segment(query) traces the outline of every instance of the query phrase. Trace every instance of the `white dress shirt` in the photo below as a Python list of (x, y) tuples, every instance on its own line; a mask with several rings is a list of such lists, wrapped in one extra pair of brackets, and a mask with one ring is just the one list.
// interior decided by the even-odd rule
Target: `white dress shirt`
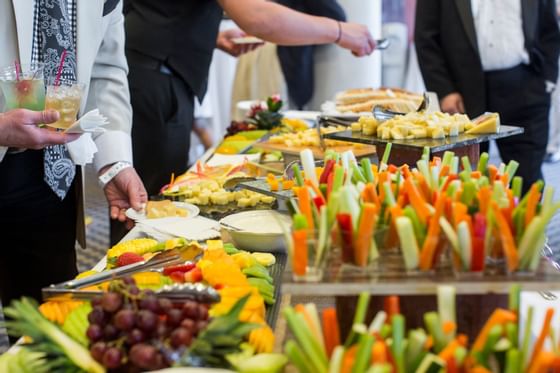
[(483, 70), (486, 71), (506, 69), (516, 66), (522, 63), (529, 64), (529, 56), (525, 48), (525, 43), (522, 25), (521, 0), (471, 0), (471, 7), (476, 31), (478, 48)]

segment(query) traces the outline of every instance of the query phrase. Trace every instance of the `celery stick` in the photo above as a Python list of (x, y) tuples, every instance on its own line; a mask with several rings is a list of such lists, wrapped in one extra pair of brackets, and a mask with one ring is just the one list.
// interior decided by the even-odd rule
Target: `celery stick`
[(409, 205), (404, 208), (403, 211), (404, 215), (410, 219), (414, 229), (414, 233), (417, 239), (418, 245), (420, 248), (423, 244), (426, 236), (426, 227), (421, 223), (419, 218), (414, 209)]
[(539, 238), (539, 241), (536, 242), (534, 246), (535, 248), (535, 253), (533, 254), (531, 262), (529, 264), (529, 271), (536, 271), (540, 263), (541, 259), (541, 251), (544, 246), (546, 242), (546, 236), (544, 232), (543, 233)]
[(318, 341), (323, 350), (326, 356), (326, 350), (324, 342), (324, 338), (321, 326), (321, 324), (318, 311), (316, 305), (313, 303), (308, 303), (304, 305), (304, 307), (311, 320), (309, 320), (313, 323), (313, 327), (317, 332), (319, 336), (319, 340)]
[(543, 215), (547, 214), (550, 208), (552, 208), (554, 204), (553, 200), (554, 194), (554, 188), (550, 186), (545, 186), (543, 193), (542, 206), (542, 208), (540, 214)]
[(379, 333), (387, 318), (387, 315), (385, 311), (378, 311), (376, 315), (370, 324), (368, 329), (368, 333), (371, 334)]
[(431, 182), (433, 186), (432, 189), (434, 189), (434, 190), (439, 188), (439, 171), (438, 167), (432, 167), (431, 170)]
[(391, 335), (392, 329), (391, 325), (387, 324), (384, 324), (381, 328), (380, 333), (379, 333), (381, 338), (384, 339), (388, 338)]
[(453, 152), (449, 151), (445, 151), (443, 156), (442, 163), (443, 166), (448, 166), (451, 168), (453, 160), (454, 154)]
[(308, 223), (306, 218), (305, 215), (301, 214), (295, 214), (293, 217), (293, 226), (294, 230), (304, 229), (308, 228)]
[(505, 327), (506, 334), (507, 338), (511, 343), (513, 347), (517, 348), (518, 346), (518, 338), (519, 340), (518, 333), (518, 327), (516, 323), (512, 322), (508, 322)]
[(385, 363), (379, 364), (380, 363), (376, 364), (375, 364), (368, 369), (367, 372), (368, 373), (391, 373), (392, 371), (392, 367), (389, 363)]
[(521, 196), (523, 181), (522, 177), (518, 176), (514, 176), (512, 180), (512, 190), (514, 197), (518, 198), (518, 200)]
[(356, 198), (354, 198), (353, 193), (351, 188), (345, 185), (340, 191), (340, 205), (339, 212), (344, 213), (349, 213), (352, 217), (352, 221), (354, 229), (356, 229), (358, 225), (359, 221), (360, 211), (360, 207)]
[(465, 170), (459, 173), (460, 180), (464, 182), (471, 180), (471, 173)]
[(399, 238), (406, 268), (409, 269), (413, 269), (418, 268), (419, 262), (419, 250), (418, 246), (411, 221), (407, 216), (403, 216), (396, 219), (396, 225), (397, 231)]
[(516, 242), (519, 245), (525, 231), (525, 222), (526, 208), (522, 208), (516, 211), (514, 208), (513, 216), (513, 220), (515, 228), (516, 238), (515, 236)]
[(514, 349), (510, 349), (506, 354), (506, 360), (505, 373), (520, 373), (521, 371), (521, 354), (519, 350), (515, 348)]
[(425, 346), (427, 340), (427, 336), (424, 330), (420, 328), (421, 329), (410, 330), (408, 336), (408, 342), (406, 352), (406, 372), (415, 372), (420, 363), (427, 353), (424, 346)]
[(459, 157), (455, 156), (456, 157), (453, 157), (452, 165), (451, 169), (451, 173), (453, 174), (457, 174), (459, 169)]
[(340, 192), (332, 192), (329, 196), (327, 204), (327, 205), (328, 227), (332, 227), (334, 223), (336, 218), (336, 214), (339, 212), (340, 200)]
[(372, 352), (371, 354), (372, 349), (375, 339), (372, 335), (368, 334), (364, 334), (360, 336), (354, 364), (352, 368), (352, 373), (360, 373), (365, 372), (370, 363)]
[(504, 174), (506, 170), (506, 166), (505, 163), (501, 162), (499, 167), (498, 168), (498, 174), (502, 175)]
[(374, 178), (371, 165), (371, 162), (369, 158), (362, 158), (361, 160), (361, 164), (364, 176), (368, 183), (374, 182)]
[(322, 205), (320, 212), (319, 236), (318, 247), (316, 256), (315, 260), (315, 264), (317, 268), (322, 259), (325, 249), (326, 249), (329, 232), (327, 212), (327, 207)]
[(353, 181), (357, 183), (358, 182), (366, 183), (367, 181), (363, 174), (362, 175), (362, 171), (355, 162), (351, 164), (352, 171), (352, 175)]
[(480, 156), (477, 168), (478, 171), (485, 175), (487, 175), (487, 167), (489, 158), (489, 154), (485, 152), (481, 154), (480, 155)]
[(446, 345), (442, 324), (439, 316), (437, 312), (428, 312), (424, 314), (424, 321), (429, 334), (431, 335), (434, 341), (434, 352), (439, 353)]
[(327, 149), (325, 152), (324, 157), (325, 165), (327, 161), (332, 159), (334, 160), (336, 156), (337, 152), (331, 149)]
[(310, 361), (304, 354), (297, 344), (292, 340), (288, 340), (285, 345), (284, 350), (287, 356), (291, 363), (295, 365), (299, 373), (314, 373), (313, 367)]
[(424, 177), (426, 181), (432, 190), (434, 189), (434, 185), (432, 183), (432, 177), (431, 173), (429, 169), (428, 163), (426, 160), (422, 159), (417, 161), (417, 167), (420, 172)]
[(305, 149), (300, 152), (300, 157), (302, 166), (305, 173), (306, 179), (310, 180), (313, 184), (317, 186), (319, 185), (315, 168), (315, 162), (312, 150), (308, 149)]
[(476, 187), (475, 183), (471, 180), (467, 180), (463, 185), (463, 191), (461, 197), (461, 201), (468, 206), (471, 206), (474, 198), (476, 197)]
[(394, 314), (396, 315), (392, 315), (391, 322), (393, 331), (392, 336), (393, 342), (391, 348), (396, 365), (397, 373), (405, 373), (405, 363), (404, 358), (405, 348), (404, 344), (405, 326), (405, 320), (403, 315), (399, 314)]
[(326, 372), (328, 367), (328, 362), (326, 354), (307, 326), (303, 315), (296, 313), (292, 308), (288, 307), (283, 312), (286, 320), (291, 331), (300, 345), (303, 351), (309, 359), (313, 367), (313, 372)]
[(395, 193), (394, 193), (397, 197), (399, 194), (400, 188), (402, 181), (402, 175), (400, 169), (396, 174), (396, 178), (395, 182), (396, 186)]
[[(359, 295), (355, 313), (352, 326), (364, 323), (367, 310), (369, 303), (370, 294), (366, 292), (361, 292)], [(352, 345), (352, 341), (356, 338), (356, 332), (353, 327), (347, 338), (345, 342), (345, 347), (349, 347)]]
[(469, 173), (469, 174), (472, 173), (472, 169), (470, 161), (468, 157), (469, 156), (463, 156), (461, 159), (462, 164), (463, 168), (463, 170)]
[(430, 148), (426, 146), (424, 146), (422, 154), (421, 159), (426, 161), (429, 162), (430, 158)]
[(304, 180), (300, 169), (298, 164), (293, 164), (292, 167), (292, 169), (297, 186), (301, 186), (300, 187), (304, 185)]
[(502, 325), (494, 325), (490, 330), (488, 334), (487, 338), (482, 350), (475, 352), (475, 356), (478, 362), (484, 366), (489, 367), (488, 363), (488, 359), (493, 351), (495, 345), (501, 337), (503, 330)]
[(375, 241), (374, 237), (372, 237), (369, 250), (369, 260), (372, 261), (377, 260), (380, 256), (376, 241)]
[(332, 192), (335, 192), (339, 190), (343, 184), (344, 180), (344, 175), (345, 171), (343, 167), (342, 166), (338, 164), (334, 166), (334, 172), (332, 188)]
[(458, 236), (453, 227), (446, 218), (442, 216), (439, 220), (441, 228), (447, 237), (453, 249), (460, 257), (461, 253), (459, 246)]
[[(441, 285), (437, 287), (437, 298), (438, 312), (440, 316), (442, 324), (449, 322), (456, 323), (456, 292), (454, 286), (445, 285)], [(449, 336), (446, 336), (447, 342), (454, 338), (456, 334), (454, 330)]]
[(464, 270), (469, 271), (471, 266), (472, 252), (472, 236), (469, 227), (468, 223), (465, 221), (461, 221), (457, 226), (457, 232), (460, 254)]
[[(541, 216), (535, 216), (531, 221), (527, 227), (523, 235), (519, 244), (518, 249), (520, 260), (520, 268), (527, 269), (532, 261), (533, 256), (537, 250), (539, 249), (535, 250), (535, 243), (539, 242), (541, 234), (543, 234), (546, 226), (546, 223)], [(537, 251), (536, 255), (540, 255)]]
[(462, 346), (460, 346), (455, 350), (454, 357), (456, 362), (458, 366), (464, 365), (463, 364), (463, 363), (468, 353), (466, 348)]
[(521, 286), (518, 284), (514, 284), (510, 286), (509, 293), (509, 300), (508, 302), (509, 306), (509, 310), (519, 315)]
[(385, 191), (385, 201), (384, 201), (387, 205), (391, 207), (396, 205), (395, 195), (394, 197), (393, 192), (391, 189), (391, 186), (389, 181), (388, 181), (383, 184), (383, 187)]
[(342, 346), (336, 346), (333, 351), (329, 365), (329, 373), (340, 373), (341, 368), (344, 355), (344, 347)]
[(498, 206), (501, 208), (507, 208), (509, 205), (509, 199), (506, 192), (504, 184), (500, 181), (495, 181), (494, 183), (493, 190), (492, 199), (497, 202)]
[(508, 177), (508, 183), (515, 177), (515, 173), (516, 173), (519, 166), (519, 163), (514, 160), (511, 160), (508, 164), (505, 171), (507, 173)]
[(483, 176), (479, 179), (478, 183), (479, 187), (487, 186), (491, 185), (490, 184), (489, 180), (487, 176)]
[(523, 337), (521, 347), (521, 362), (520, 366), (521, 366), (520, 370), (523, 371), (527, 367), (530, 358), (529, 345), (531, 341), (531, 336), (533, 316), (534, 310), (533, 306), (529, 306), (527, 310), (527, 314), (525, 322), (524, 329)]
[(351, 163), (351, 161), (348, 152), (344, 152), (341, 156), (341, 162), (344, 169), (344, 170), (349, 171)]
[(385, 148), (381, 162), (381, 165), (387, 165), (390, 156), (392, 145), (392, 143), (387, 143)]

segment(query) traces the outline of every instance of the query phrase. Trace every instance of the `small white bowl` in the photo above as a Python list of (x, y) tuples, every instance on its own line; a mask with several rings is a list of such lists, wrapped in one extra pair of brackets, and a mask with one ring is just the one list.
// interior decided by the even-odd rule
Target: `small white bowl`
[(272, 210), (253, 210), (230, 215), (220, 220), (223, 229), (228, 232), (234, 243), (237, 248), (250, 251), (272, 252), (285, 251), (286, 245), (284, 231), (290, 232), (291, 228), (291, 219), (287, 216)]

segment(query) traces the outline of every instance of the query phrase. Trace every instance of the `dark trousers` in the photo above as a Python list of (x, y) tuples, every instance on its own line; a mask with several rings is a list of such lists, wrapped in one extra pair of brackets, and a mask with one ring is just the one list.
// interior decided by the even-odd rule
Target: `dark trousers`
[(51, 190), (43, 180), (43, 151), (28, 150), (22, 153), (6, 155), (0, 165), (0, 238), (0, 294), (3, 305), (7, 306), (12, 299), (27, 296), (40, 300), (42, 287), (74, 278), (77, 274), (75, 246), (76, 234), (76, 197), (74, 185), (62, 202)]
[[(161, 62), (131, 51), (127, 51), (128, 60), (130, 71), (128, 75), (133, 113), (132, 139), (134, 166), (144, 184), (149, 196), (157, 195), (162, 187), (169, 183), (172, 172), (177, 176), (185, 172), (188, 168), (188, 156), (190, 144), (190, 138), (194, 116), (194, 95), (185, 82), (170, 71), (162, 67)], [(111, 222), (111, 243), (114, 244), (120, 240), (126, 232), (121, 223)]]
[[(549, 126), (550, 95), (546, 90), (544, 79), (529, 66), (525, 65), (520, 65), (514, 68), (486, 73), (487, 101), (487, 110), (491, 112), (499, 112), (501, 119), (501, 123), (523, 127), (525, 131), (523, 134), (503, 139), (497, 141), (499, 152), (503, 162), (507, 164), (511, 160), (517, 161), (520, 165), (516, 175), (523, 177), (523, 194), (527, 191), (534, 182), (543, 178), (541, 167), (545, 156), (547, 147)], [(488, 151), (488, 143), (481, 145), (481, 151)]]

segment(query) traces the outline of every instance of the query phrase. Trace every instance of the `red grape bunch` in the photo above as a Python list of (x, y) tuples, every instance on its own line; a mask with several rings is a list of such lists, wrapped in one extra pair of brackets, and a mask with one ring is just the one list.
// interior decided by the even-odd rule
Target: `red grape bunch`
[(137, 371), (161, 369), (171, 365), (170, 356), (178, 356), (189, 347), (194, 339), (208, 324), (208, 305), (189, 300), (179, 303), (174, 303), (167, 298), (158, 297), (150, 290), (139, 290), (132, 278), (111, 282), (110, 291), (92, 300), (92, 310), (88, 316), (89, 324), (86, 335), (90, 341), (90, 352), (93, 358), (110, 370), (117, 371)]

